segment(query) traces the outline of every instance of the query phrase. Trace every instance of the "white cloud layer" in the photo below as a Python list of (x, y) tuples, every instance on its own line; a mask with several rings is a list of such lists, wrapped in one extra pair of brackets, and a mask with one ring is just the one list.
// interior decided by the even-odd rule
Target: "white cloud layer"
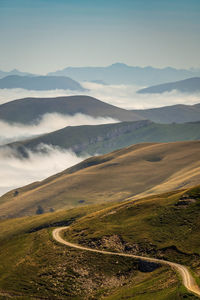
[[(63, 170), (81, 161), (87, 157), (77, 157), (73, 152), (59, 149), (60, 148), (43, 145), (44, 151), (39, 151), (36, 153), (29, 151), (29, 159), (20, 159), (13, 150), (7, 147), (0, 148), (0, 195), (10, 190), (47, 177)], [(148, 95), (150, 94), (137, 94), (136, 92), (140, 87), (124, 85), (104, 85), (95, 83), (85, 82), (81, 84), (90, 91), (84, 93), (116, 106), (128, 109), (143, 109), (178, 104), (184, 104), (191, 105), (196, 103), (200, 103), (200, 95), (194, 95), (182, 94), (176, 91), (173, 91), (169, 93)], [(56, 113), (44, 115), (40, 122), (36, 124), (26, 126), (21, 124), (9, 124), (0, 120), (0, 144), (2, 145), (9, 142), (34, 136), (57, 130), (66, 126), (74, 126), (88, 124), (93, 125), (107, 123), (114, 123), (118, 121), (110, 118), (93, 118), (87, 115), (77, 114), (73, 116), (64, 116)], [(63, 90), (45, 91), (29, 91), (21, 89), (0, 89), (0, 104), (8, 102), (12, 100), (28, 97), (51, 97), (75, 95), (75, 92)]]
[(161, 94), (140, 94), (136, 92), (143, 87), (128, 85), (105, 85), (87, 82), (81, 84), (86, 88), (90, 90), (89, 95), (93, 96), (103, 101), (116, 106), (127, 109), (145, 109), (165, 106), (177, 104), (185, 104), (190, 105), (200, 103), (200, 94), (191, 94), (181, 93), (175, 90), (170, 92), (168, 92)]
[(28, 159), (20, 159), (15, 151), (8, 147), (0, 148), (0, 195), (1, 195), (15, 188), (23, 186), (30, 183), (44, 179), (67, 168), (80, 162), (87, 157), (77, 157), (72, 151), (60, 149), (61, 148), (45, 145), (40, 145), (40, 151), (36, 153), (28, 151), (29, 157)]
[(42, 118), (40, 122), (36, 124), (26, 125), (19, 123), (13, 123), (11, 124), (0, 120), (0, 145), (23, 139), (50, 132), (69, 126), (90, 125), (94, 125), (110, 123), (115, 123), (119, 121), (111, 118), (104, 118), (102, 117), (94, 118), (90, 116), (78, 113), (72, 116), (55, 113), (51, 113), (49, 114), (45, 114)]
[[(82, 82), (82, 86), (83, 86), (90, 91), (82, 92), (81, 94), (89, 95), (99, 99), (100, 100), (119, 107), (129, 109), (142, 109), (158, 107), (167, 106), (165, 105), (183, 104), (192, 105), (200, 102), (200, 94), (191, 94), (181, 93), (176, 91), (168, 92), (161, 94), (138, 94), (136, 91), (144, 87), (139, 86), (125, 85), (104, 85), (96, 83), (88, 82)], [(80, 93), (80, 92), (65, 90), (41, 91), (29, 91), (22, 89), (0, 89), (0, 104), (8, 102), (12, 100), (28, 97), (50, 97), (65, 96), (76, 95)]]

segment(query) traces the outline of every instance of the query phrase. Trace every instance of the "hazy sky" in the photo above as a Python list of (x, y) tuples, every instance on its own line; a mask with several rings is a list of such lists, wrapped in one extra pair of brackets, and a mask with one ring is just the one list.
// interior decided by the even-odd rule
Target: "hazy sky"
[(14, 68), (35, 73), (44, 73), (70, 66), (77, 66), (96, 65), (100, 66), (107, 65), (117, 62), (123, 62), (128, 64), (142, 66), (151, 65), (158, 67), (172, 66), (179, 68), (200, 67), (200, 35), (200, 0), (0, 0), (0, 70), (10, 70)]

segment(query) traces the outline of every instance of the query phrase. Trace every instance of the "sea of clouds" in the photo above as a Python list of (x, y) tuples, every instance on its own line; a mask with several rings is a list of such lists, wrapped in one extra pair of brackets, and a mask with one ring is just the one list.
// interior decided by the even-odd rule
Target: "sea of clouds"
[(44, 179), (67, 168), (72, 166), (80, 162), (88, 157), (87, 155), (80, 157), (79, 158), (76, 154), (69, 150), (64, 150), (57, 147), (46, 145), (40, 145), (41, 151), (36, 152), (28, 151), (28, 158), (19, 158), (18, 154), (14, 150), (9, 147), (4, 147), (0, 148), (0, 195), (2, 195), (10, 190), (23, 186), (30, 183)]
[(90, 116), (79, 113), (71, 116), (69, 115), (64, 115), (57, 113), (48, 113), (42, 116), (40, 121), (30, 125), (25, 125), (21, 123), (10, 123), (0, 120), (0, 145), (2, 145), (16, 141), (25, 139), (29, 138), (50, 132), (63, 128), (67, 126), (93, 125), (113, 123), (119, 122), (118, 120), (107, 117), (99, 117), (95, 118)]
[[(90, 116), (79, 114), (72, 116), (64, 116), (60, 114), (54, 113), (44, 115), (40, 121), (34, 124), (28, 125), (19, 124), (19, 123), (12, 124), (2, 121), (0, 121), (0, 187), (0, 195), (1, 195), (12, 189), (28, 184), (35, 181), (41, 180), (51, 175), (61, 171), (81, 161), (87, 157), (79, 157), (70, 150), (64, 150), (57, 147), (42, 145), (44, 151), (33, 152), (29, 151), (28, 158), (20, 158), (14, 150), (6, 146), (1, 146), (11, 142), (24, 139), (60, 129), (67, 126), (88, 125), (94, 125), (108, 123), (114, 123), (119, 121), (109, 118), (94, 118)], [(127, 85), (106, 85), (88, 82), (81, 83), (88, 91), (83, 93), (94, 97), (100, 100), (119, 107), (127, 109), (143, 109), (178, 104), (183, 104), (192, 105), (200, 102), (200, 95), (194, 94), (195, 95), (183, 94), (176, 91), (160, 94), (138, 94), (137, 90), (143, 87)], [(76, 95), (80, 93), (64, 90), (42, 91), (29, 91), (21, 89), (0, 89), (0, 104), (2, 104), (17, 99), (28, 97), (50, 97)]]
[[(143, 109), (166, 106), (170, 105), (179, 104), (185, 104), (190, 105), (195, 104), (200, 102), (200, 94), (191, 94), (181, 93), (177, 91), (173, 91), (160, 94), (140, 94), (136, 92), (143, 87), (139, 86), (127, 85), (105, 85), (96, 83), (88, 82), (82, 82), (81, 85), (89, 91), (81, 92), (83, 94), (91, 96), (108, 103), (122, 108), (129, 109)], [(17, 99), (28, 97), (52, 97), (63, 96), (76, 95), (80, 93), (80, 92), (65, 90), (38, 91), (30, 91), (22, 89), (0, 89), (0, 104), (1, 104)]]
[(68, 126), (89, 125), (93, 125), (118, 122), (119, 121), (111, 118), (104, 118), (102, 117), (94, 118), (90, 116), (81, 114), (76, 114), (72, 116), (57, 114), (59, 113), (53, 113), (49, 114), (45, 114), (37, 124), (26, 125), (18, 123), (13, 123), (11, 124), (0, 120), (0, 171), (0, 195), (2, 195), (10, 190), (30, 183), (36, 181), (44, 179), (49, 176), (59, 172), (84, 160), (89, 155), (82, 156), (78, 156), (73, 152), (70, 149), (66, 150), (60, 148), (47, 145), (40, 145), (36, 152), (34, 152), (27, 150), (28, 154), (28, 158), (21, 158), (17, 152), (4, 144), (29, 138), (57, 130)]

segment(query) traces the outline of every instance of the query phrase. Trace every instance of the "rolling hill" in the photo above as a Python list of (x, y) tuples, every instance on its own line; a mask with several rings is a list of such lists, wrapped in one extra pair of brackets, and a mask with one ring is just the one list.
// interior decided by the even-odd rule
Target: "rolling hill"
[(199, 240), (200, 188), (197, 186), (191, 189), (175, 191), (135, 200), (130, 200), (120, 203), (114, 202), (104, 205), (89, 206), (45, 214), (37, 216), (5, 220), (0, 222), (0, 278), (0, 299), (12, 298), (29, 299), (35, 298), (44, 299), (94, 299), (117, 300), (125, 299), (155, 300), (174, 300), (187, 299), (194, 300), (198, 298), (186, 290), (174, 270), (164, 266), (133, 258), (98, 254), (63, 246), (52, 239), (52, 229), (58, 226), (71, 226), (63, 235), (66, 240), (97, 249), (160, 258), (183, 264), (190, 268), (195, 277), (199, 282), (199, 263), (200, 247)]
[(1, 79), (0, 80), (0, 89), (7, 89), (20, 88), (28, 90), (48, 90), (63, 89), (65, 90), (70, 89), (68, 90), (84, 91), (85, 89), (77, 82), (68, 77), (60, 76), (50, 76), (52, 77), (46, 76), (24, 76), (14, 75), (10, 75)]
[(86, 205), (96, 203), (103, 203), (111, 201), (121, 201), (130, 198), (159, 193), (191, 186), (199, 183), (200, 177), (200, 141), (165, 143), (161, 144), (153, 143), (139, 144), (100, 156), (90, 158), (60, 173), (43, 180), (7, 193), (0, 198), (0, 218), (16, 217), (35, 214), (39, 204), (46, 212), (50, 209), (70, 208), (81, 205)]
[(200, 140), (200, 122), (177, 124), (157, 124), (147, 120), (141, 120), (143, 121), (129, 122), (124, 122), (111, 124), (76, 126), (71, 126), (28, 140), (16, 142), (8, 145), (14, 149), (23, 156), (28, 156), (27, 150), (40, 151), (38, 147), (41, 144), (51, 145), (66, 149), (71, 149), (78, 155), (83, 155), (86, 153), (90, 155), (103, 154), (134, 144), (146, 142), (170, 142), (192, 140)]
[(51, 113), (58, 113), (68, 115), (73, 115), (79, 113), (87, 115), (94, 117), (108, 117), (122, 121), (135, 121), (143, 119), (143, 118), (134, 113), (134, 112), (119, 108), (101, 101), (92, 97), (79, 95), (81, 96), (74, 96), (50, 98), (27, 98), (16, 100), (0, 105), (0, 119), (4, 120), (8, 122), (16, 122), (20, 123), (29, 124), (38, 121), (44, 114)]
[(29, 98), (19, 99), (0, 105), (0, 119), (10, 122), (29, 124), (36, 122), (46, 113), (57, 113), (71, 115), (79, 113), (95, 117), (109, 117), (121, 121), (125, 121), (150, 120), (157, 123), (176, 123), (195, 122), (200, 121), (200, 104), (190, 105), (184, 105), (180, 104), (171, 106), (166, 106), (158, 108), (139, 110), (127, 110), (111, 105), (89, 96), (77, 95), (79, 96), (72, 96), (49, 98)]
[(159, 123), (174, 123), (172, 122), (178, 123), (193, 122), (200, 121), (200, 103), (193, 105), (186, 105), (180, 104), (169, 106), (159, 107), (161, 108), (155, 108), (143, 110), (133, 110), (131, 111), (139, 115), (145, 119), (148, 119), (154, 122)]
[(191, 78), (179, 81), (166, 83), (158, 85), (156, 85), (139, 90), (138, 93), (144, 94), (148, 93), (150, 94), (159, 93), (170, 92), (174, 90), (176, 90), (183, 93), (199, 93), (200, 91), (200, 77), (193, 77), (195, 78)]

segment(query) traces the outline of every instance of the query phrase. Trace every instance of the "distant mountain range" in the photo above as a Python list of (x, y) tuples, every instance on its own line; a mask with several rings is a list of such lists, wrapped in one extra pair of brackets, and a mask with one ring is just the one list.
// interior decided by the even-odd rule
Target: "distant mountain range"
[(176, 105), (143, 110), (126, 110), (106, 103), (92, 97), (79, 95), (81, 96), (74, 96), (50, 98), (27, 98), (16, 100), (0, 105), (0, 119), (10, 122), (14, 122), (26, 124), (30, 124), (37, 121), (42, 118), (43, 115), (47, 113), (59, 113), (65, 115), (73, 115), (79, 113), (95, 117), (109, 117), (121, 121), (127, 121), (150, 120), (157, 123), (176, 123), (195, 122), (200, 121), (200, 104), (190, 105)]
[(138, 93), (144, 94), (148, 93), (150, 94), (159, 93), (170, 92), (174, 90), (176, 90), (183, 93), (193, 93), (200, 92), (200, 77), (193, 77), (195, 78), (191, 78), (179, 81), (162, 84), (153, 86), (139, 90)]
[[(46, 74), (49, 76), (66, 76), (71, 78), (77, 81), (88, 81), (105, 84), (132, 84), (144, 86), (156, 85), (164, 83), (187, 79), (193, 77), (200, 77), (200, 69), (178, 69), (170, 67), (162, 68), (156, 68), (149, 66), (146, 67), (130, 66), (123, 63), (116, 63), (105, 67), (69, 67)], [(20, 71), (16, 69), (9, 72), (0, 71), (0, 78), (2, 78), (10, 75), (27, 76), (32, 77), (37, 75)]]
[(28, 90), (49, 90), (62, 89), (67, 90), (65, 89), (80, 91), (84, 91), (85, 89), (77, 82), (68, 77), (62, 76), (24, 76), (14, 75), (10, 75), (1, 79), (0, 80), (0, 89), (4, 89), (5, 88), (9, 89), (16, 88), (20, 88)]
[(122, 121), (135, 121), (140, 120), (144, 118), (131, 111), (125, 110), (103, 102), (92, 97), (86, 96), (70, 96), (66, 97), (46, 98), (27, 98), (16, 100), (0, 105), (0, 119), (4, 120), (8, 122), (16, 122), (20, 123), (29, 124), (38, 121), (44, 114), (49, 113), (58, 113), (66, 115), (73, 115), (79, 113), (87, 115), (94, 117), (108, 117)]
[(51, 145), (66, 149), (71, 149), (78, 155), (83, 155), (86, 153), (90, 155), (103, 154), (134, 144), (148, 142), (169, 142), (193, 140), (200, 140), (200, 122), (177, 124), (157, 124), (147, 120), (131, 122), (124, 122), (112, 124), (75, 126), (69, 126), (51, 133), (45, 134), (38, 137), (13, 143), (8, 145), (17, 151), (18, 154), (23, 157), (28, 157), (28, 153), (27, 150), (38, 151), (42, 150), (37, 148), (41, 144)]
[(192, 77), (200, 76), (200, 70), (196, 69), (184, 70), (186, 69), (178, 69), (167, 67), (162, 69), (150, 67), (143, 67), (129, 66), (125, 64), (121, 63), (116, 63), (106, 67), (68, 67), (62, 70), (54, 72), (48, 73), (48, 75), (55, 76), (68, 76), (78, 81), (102, 81), (108, 84), (133, 84), (145, 86), (150, 85), (158, 84), (180, 80), (186, 79)]

